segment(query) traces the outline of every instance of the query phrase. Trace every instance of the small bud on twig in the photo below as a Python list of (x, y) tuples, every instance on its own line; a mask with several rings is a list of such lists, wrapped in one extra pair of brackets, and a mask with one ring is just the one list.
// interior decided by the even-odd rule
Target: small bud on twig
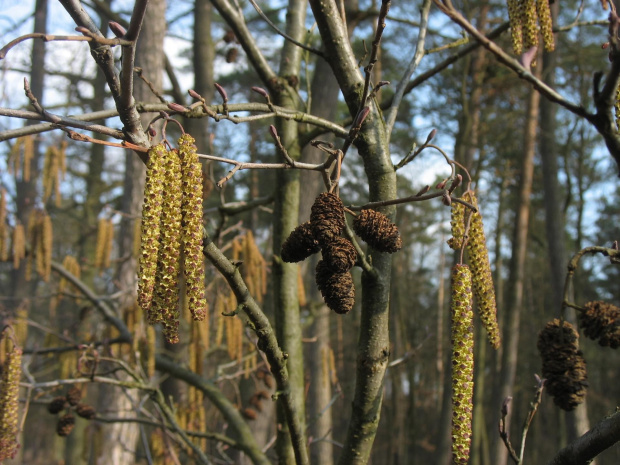
[(426, 185), (426, 186), (421, 189), (421, 190), (416, 193), (415, 197), (418, 197), (426, 193), (430, 190), (430, 185)]
[(81, 33), (85, 35), (90, 35), (90, 31), (85, 27), (81, 26), (79, 26), (75, 28), (76, 31)]
[(194, 90), (193, 89), (189, 89), (188, 92), (189, 95), (193, 98), (197, 100), (202, 101), (204, 102), (204, 98)]
[(452, 182), (448, 190), (449, 193), (451, 194), (462, 182), (462, 176), (459, 174), (457, 174), (455, 178)]
[(448, 179), (446, 179), (442, 181), (435, 186), (436, 189), (444, 189)]
[(426, 141), (425, 140), (425, 145), (431, 142), (431, 141), (435, 136), (438, 130), (434, 129), (428, 134)]
[(187, 110), (185, 107), (179, 104), (172, 102), (173, 103), (168, 103), (167, 106), (170, 110), (182, 113), (186, 112)]
[(452, 202), (451, 197), (447, 192), (442, 195), (442, 203), (447, 206), (451, 206)]
[(353, 124), (353, 127), (357, 128), (361, 127), (361, 126), (366, 118), (370, 112), (370, 108), (366, 106), (359, 112)]
[(276, 142), (279, 140), (279, 136), (277, 130), (274, 125), (270, 125), (269, 128), (269, 132)]
[(269, 95), (265, 89), (255, 86), (254, 86), (250, 88), (252, 89), (251, 90), (259, 94), (264, 97), (264, 98), (269, 99)]
[(512, 398), (510, 395), (503, 400), (501, 408), (501, 413), (504, 418), (508, 413), (508, 406), (510, 403), (512, 399)]
[(109, 25), (110, 30), (114, 33), (117, 38), (123, 38), (126, 34), (126, 30), (123, 26), (118, 23), (114, 21), (110, 21), (108, 25)]
[(227, 102), (228, 100), (227, 94), (225, 90), (220, 84), (216, 83), (214, 83), (214, 86), (222, 98), (224, 102)]

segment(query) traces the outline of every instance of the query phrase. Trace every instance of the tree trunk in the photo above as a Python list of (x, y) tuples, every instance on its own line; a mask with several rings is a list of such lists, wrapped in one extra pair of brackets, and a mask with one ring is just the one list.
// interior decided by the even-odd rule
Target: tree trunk
[[(497, 417), (504, 399), (513, 395), (517, 368), (519, 337), (520, 317), (523, 304), (523, 295), (525, 275), (525, 265), (530, 209), (530, 198), (532, 189), (534, 153), (535, 154), (540, 97), (537, 92), (531, 91), (525, 121), (522, 163), (520, 169), (519, 195), (514, 228), (510, 269), (508, 295), (506, 300), (503, 335), (502, 363), (499, 381), (491, 412)], [(504, 444), (500, 439), (496, 438), (493, 464), (506, 465), (508, 458), (508, 453)], [(540, 76), (540, 64), (535, 70)], [(507, 418), (508, 426), (511, 418), (510, 411)]]
[[(288, 356), (288, 369), (291, 394), (295, 408), (303, 424), (305, 416), (305, 392), (302, 333), (298, 295), (298, 264), (284, 263), (278, 258), (273, 263), (274, 308), (276, 336), (282, 349)], [(276, 184), (273, 223), (273, 251), (278, 254), (284, 241), (290, 233), (299, 223), (298, 219), (300, 190), (299, 170), (278, 170), (276, 174)], [(297, 98), (293, 93), (299, 82), (299, 71), (301, 60), (301, 49), (289, 41), (285, 41), (281, 54), (279, 76), (288, 82), (275, 98), (277, 104), (290, 109), (298, 106)], [(301, 42), (305, 33), (306, 3), (302, 0), (293, 0), (289, 2), (286, 18), (286, 34)], [(295, 460), (289, 432), (286, 425), (284, 409), (279, 404), (277, 414), (279, 427), (276, 448), (280, 464), (294, 464)], [(294, 121), (279, 119), (277, 123), (277, 129), (283, 145), (293, 160), (299, 160), (301, 152), (299, 141), (298, 124)]]

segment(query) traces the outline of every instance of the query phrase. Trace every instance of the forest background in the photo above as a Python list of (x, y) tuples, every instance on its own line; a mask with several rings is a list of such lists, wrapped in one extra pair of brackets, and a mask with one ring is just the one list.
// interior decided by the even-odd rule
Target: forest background
[[(255, 169), (204, 159), (204, 222), (210, 242), (226, 256), (208, 256), (205, 288), (210, 310), (206, 322), (196, 323), (183, 313), (180, 344), (165, 344), (159, 332), (146, 325), (135, 306), (136, 228), (144, 184), (143, 152), (95, 143), (87, 137), (145, 147), (165, 134), (174, 147), (180, 128), (158, 112), (167, 111), (195, 138), (199, 153), (250, 163), (286, 163), (280, 144), (296, 162), (322, 163), (330, 153), (309, 143), (313, 138), (333, 142), (337, 148), (350, 145), (357, 111), (333, 57), (320, 51), (338, 46), (320, 15), (321, 2), (262, 2), (258, 10), (251, 2), (150, 0), (135, 49), (134, 91), (144, 131), (118, 133), (129, 126), (104, 68), (96, 65), (84, 42), (58, 39), (22, 41), (2, 56), (0, 180), (7, 213), (2, 219), (6, 259), (0, 263), (0, 308), (3, 324), (12, 323), (24, 352), (22, 445), (13, 463), (296, 463), (305, 463), (294, 433), (301, 430), (311, 463), (450, 464), (450, 270), (459, 257), (445, 245), (450, 235), (450, 207), (443, 204), (441, 182), (453, 172), (438, 151), (424, 147), (433, 128), (433, 142), (470, 172), (485, 226), (492, 265), (503, 346), (493, 351), (476, 321), (474, 417), (471, 464), (506, 464), (510, 459), (497, 429), (502, 403), (510, 395), (508, 430), (518, 444), (542, 368), (535, 340), (547, 321), (560, 316), (568, 258), (586, 246), (609, 246), (620, 238), (618, 166), (593, 122), (576, 108), (599, 109), (593, 93), (594, 72), (615, 72), (608, 48), (609, 9), (597, 1), (553, 3), (556, 51), (537, 54), (530, 78), (480, 46), (431, 1), (391, 5), (379, 49), (372, 49), (382, 4), (355, 0), (338, 3), (357, 64), (346, 63), (363, 74), (369, 57), (378, 59), (365, 73), (375, 85), (373, 98), (392, 130), (382, 163), (397, 166), (393, 186), (383, 193), (363, 145), (354, 142), (341, 168), (340, 195), (347, 206), (358, 207), (372, 201), (409, 197), (411, 201), (384, 210), (399, 227), (404, 247), (388, 259), (369, 252), (383, 277), (380, 303), (361, 302), (374, 291), (363, 262), (351, 272), (357, 289), (355, 306), (347, 316), (328, 310), (314, 284), (315, 256), (297, 266), (279, 261), (280, 245), (294, 227), (308, 220), (313, 200), (325, 187), (319, 171)], [(523, 463), (548, 463), (560, 450), (615, 410), (620, 396), (618, 352), (581, 337), (581, 348), (587, 361), (589, 386), (586, 402), (570, 413), (560, 411), (546, 394), (530, 427)], [(38, 0), (35, 4), (2, 2), (1, 45), (30, 32), (76, 37), (75, 22), (66, 12), (79, 2)], [(288, 358), (289, 389), (281, 391), (282, 377), (271, 375), (253, 328), (238, 307), (241, 285), (232, 277), (238, 267), (254, 303), (265, 311)], [(620, 269), (606, 258), (585, 256), (576, 273), (569, 300), (581, 305), (594, 299), (620, 303)], [(53, 238), (49, 268), (37, 268), (31, 251), (17, 263), (8, 245), (18, 225), (27, 226), (33, 213), (51, 218)], [(458, 2), (455, 9), (511, 55), (507, 5), (500, 2)], [(142, 2), (88, 0), (80, 3), (106, 37), (122, 36)], [(48, 403), (74, 385), (97, 413), (94, 422), (79, 418), (68, 438), (56, 436), (58, 416), (48, 413)], [(390, 339), (376, 378), (364, 372), (363, 334), (386, 340)], [(62, 120), (54, 123), (88, 136), (81, 141), (37, 125), (52, 115), (87, 115), (94, 128)], [(370, 323), (362, 305), (389, 305), (389, 318)], [(370, 411), (360, 412), (359, 384), (364, 375), (372, 391)], [(566, 99), (553, 102), (531, 89), (543, 81)], [(600, 465), (620, 462), (620, 447), (616, 444), (597, 457)], [(356, 425), (370, 427), (368, 447), (353, 440)], [(111, 48), (119, 69), (132, 46), (122, 45)], [(22, 127), (20, 110), (40, 112)], [(298, 47), (275, 32), (276, 27), (307, 47)], [(303, 112), (319, 118), (290, 120)], [(66, 256), (75, 258), (80, 268), (70, 268)], [(23, 94), (25, 77), (33, 97)], [(371, 105), (369, 124), (379, 111)]]

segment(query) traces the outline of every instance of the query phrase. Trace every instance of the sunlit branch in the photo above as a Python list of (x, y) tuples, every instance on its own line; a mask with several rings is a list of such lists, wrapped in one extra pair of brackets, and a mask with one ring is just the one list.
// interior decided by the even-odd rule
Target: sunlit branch
[(18, 44), (31, 39), (40, 39), (45, 42), (60, 41), (75, 41), (90, 42), (94, 41), (100, 44), (112, 46), (127, 45), (131, 43), (122, 39), (91, 36), (78, 36), (56, 35), (40, 33), (30, 33), (16, 38), (0, 49), (0, 60), (4, 59), (9, 51)]
[(425, 42), (428, 25), (428, 19), (430, 11), (431, 0), (424, 0), (421, 13), (421, 23), (419, 29), (415, 52), (408, 66), (396, 88), (395, 93), (390, 106), (385, 115), (387, 130), (388, 134), (391, 134), (396, 119), (397, 113), (403, 97), (409, 80), (417, 68), (425, 53)]
[(278, 28), (268, 17), (261, 9), (257, 3), (253, 0), (249, 0), (252, 5), (261, 18), (278, 34), (295, 45), (316, 55), (324, 58), (324, 53), (317, 49), (308, 46), (304, 44), (297, 41)]

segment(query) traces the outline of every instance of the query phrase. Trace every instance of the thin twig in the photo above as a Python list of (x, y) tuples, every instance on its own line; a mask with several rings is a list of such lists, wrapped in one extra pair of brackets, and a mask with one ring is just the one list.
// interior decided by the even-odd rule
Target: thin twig
[(111, 38), (99, 37), (90, 35), (86, 36), (78, 36), (56, 35), (41, 33), (29, 33), (21, 36), (13, 40), (0, 49), (0, 60), (4, 59), (9, 51), (14, 47), (20, 43), (30, 39), (40, 39), (45, 42), (58, 41), (68, 41), (95, 42), (104, 45), (114, 46), (123, 45), (129, 45), (131, 42), (117, 38)]

